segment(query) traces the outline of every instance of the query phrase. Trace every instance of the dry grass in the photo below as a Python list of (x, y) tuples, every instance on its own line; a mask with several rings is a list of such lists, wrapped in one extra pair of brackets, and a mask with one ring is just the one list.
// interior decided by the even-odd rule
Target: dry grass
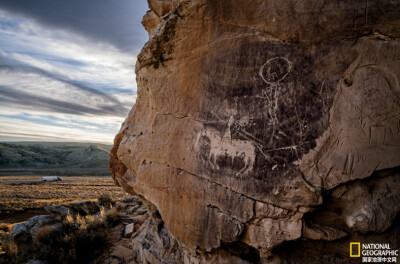
[[(41, 227), (33, 239), (33, 246), (30, 251), (25, 253), (36, 258), (44, 259), (49, 263), (69, 264), (88, 263), (93, 259), (100, 255), (109, 245), (109, 238), (105, 230), (116, 225), (116, 223), (109, 223), (107, 216), (110, 214), (115, 214), (115, 210), (106, 211), (103, 209), (99, 214), (83, 216), (77, 215), (78, 216), (67, 215), (64, 220), (61, 228), (57, 228), (49, 226)], [(120, 218), (119, 213), (117, 218)]]
[[(112, 179), (99, 177), (65, 177), (63, 182), (41, 182), (39, 176), (9, 176), (0, 178), (3, 181), (0, 186), (0, 263), (14, 263), (4, 255), (2, 242), (13, 223), (24, 221), (39, 213), (35, 209), (39, 210), (48, 205), (65, 205), (74, 201), (91, 200), (96, 200), (103, 195), (109, 195), (112, 200), (117, 201), (123, 198), (126, 194), (123, 189), (114, 185)], [(109, 210), (102, 209), (98, 215), (74, 216), (69, 215), (64, 219), (62, 228), (46, 227), (40, 230), (33, 241), (34, 245), (20, 257), (24, 260), (26, 256), (38, 255), (36, 257), (48, 260), (49, 263), (88, 263), (89, 259), (93, 258), (102, 253), (108, 242), (105, 230), (119, 223), (121, 219), (117, 207)]]
[[(86, 180), (91, 177), (85, 177), (85, 181), (78, 178), (73, 178), (73, 181), (35, 183), (23, 182), (16, 183), (0, 184), (0, 214), (12, 213), (29, 209), (40, 209), (47, 205), (63, 205), (74, 201), (89, 200), (94, 200), (104, 194), (108, 194), (113, 200), (118, 200), (125, 196), (126, 193), (121, 188), (114, 185), (112, 179), (101, 180), (97, 177), (92, 180)], [(24, 179), (38, 179), (38, 177), (24, 177)], [(11, 177), (1, 177), (0, 179), (6, 179)], [(13, 179), (22, 177), (12, 177)], [(0, 222), (3, 222), (0, 218)]]

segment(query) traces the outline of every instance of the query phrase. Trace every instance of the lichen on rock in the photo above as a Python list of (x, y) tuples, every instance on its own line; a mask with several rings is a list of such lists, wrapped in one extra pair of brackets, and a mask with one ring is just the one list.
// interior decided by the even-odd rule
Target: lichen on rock
[[(400, 3), (395, 1), (263, 1), (159, 0), (149, 2), (150, 10), (142, 21), (150, 36), (138, 57), (136, 68), (138, 95), (136, 103), (116, 137), (110, 160), (110, 169), (116, 183), (130, 193), (138, 195), (157, 212), (163, 227), (176, 246), (168, 250), (177, 263), (271, 263), (304, 257), (298, 249), (320, 241), (334, 245), (333, 249), (318, 247), (324, 263), (346, 262), (348, 241), (361, 233), (371, 239), (385, 237), (394, 243), (399, 230), (393, 228), (398, 222), (400, 147), (400, 89), (398, 77), (400, 72)], [(147, 248), (147, 259), (152, 253), (162, 262), (159, 245), (152, 251)]]

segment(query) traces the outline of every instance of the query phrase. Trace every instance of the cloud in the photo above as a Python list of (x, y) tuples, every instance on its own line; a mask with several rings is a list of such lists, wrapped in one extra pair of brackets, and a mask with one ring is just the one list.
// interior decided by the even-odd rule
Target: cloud
[[(0, 86), (0, 103), (5, 106), (23, 109), (29, 111), (33, 109), (37, 110), (38, 109), (44, 111), (73, 114), (78, 115), (98, 115), (107, 116), (111, 115), (125, 117), (124, 113), (128, 113), (129, 108), (121, 106), (117, 103), (109, 104), (104, 104), (97, 108), (95, 104), (87, 105), (74, 103), (67, 99), (59, 100), (43, 96), (39, 96), (34, 94), (12, 89), (6, 86)], [(104, 99), (100, 97), (97, 101)]]
[[(0, 27), (0, 59), (3, 64), (9, 65), (18, 64), (19, 67), (24, 64), (41, 69), (54, 74), (62, 75), (70, 79), (93, 84), (101, 84), (120, 89), (131, 89), (135, 88), (134, 77), (134, 67), (136, 60), (136, 56), (132, 54), (120, 51), (108, 44), (100, 43), (74, 33), (57, 30), (51, 30), (29, 20), (17, 18), (5, 12), (0, 12), (0, 25), (8, 25)], [(100, 79), (102, 82), (95, 82)]]
[[(74, 127), (67, 127), (63, 125), (45, 124), (36, 122), (29, 120), (23, 120), (0, 116), (0, 122), (3, 126), (0, 126), (0, 138), (16, 141), (24, 140), (35, 141), (69, 141), (99, 142), (109, 144), (113, 141), (111, 141), (115, 133), (109, 129), (100, 130), (95, 127), (91, 129), (90, 128)], [(21, 130), (21, 127), (29, 127), (29, 130)]]
[[(5, 105), (12, 105), (26, 108), (37, 107), (51, 111), (80, 114), (94, 114), (107, 115), (126, 116), (130, 109), (135, 97), (131, 96), (134, 91), (128, 90), (120, 90), (123, 92), (112, 94), (108, 94), (99, 90), (89, 87), (84, 84), (66, 78), (57, 74), (50, 73), (42, 69), (26, 65), (11, 64), (9, 65), (3, 64), (0, 55), (0, 101)], [(4, 85), (4, 83), (13, 84), (14, 87)], [(59, 99), (52, 99), (57, 96)], [(29, 91), (21, 91), (21, 89)]]
[(94, 39), (113, 44), (121, 50), (133, 52), (138, 52), (143, 45), (143, 39), (147, 39), (147, 34), (141, 25), (140, 22), (147, 9), (147, 1), (117, 0), (70, 0), (66, 1), (56, 0), (2, 0), (0, 3), (0, 8), (28, 17), (32, 18), (46, 26), (60, 29), (69, 30)]
[(22, 140), (91, 141), (111, 143), (123, 120), (134, 103), (136, 98), (136, 89), (134, 69), (136, 57), (133, 53), (117, 48), (113, 44), (96, 40), (90, 36), (81, 35), (74, 31), (45, 26), (24, 16), (20, 16), (0, 9), (0, 140)]

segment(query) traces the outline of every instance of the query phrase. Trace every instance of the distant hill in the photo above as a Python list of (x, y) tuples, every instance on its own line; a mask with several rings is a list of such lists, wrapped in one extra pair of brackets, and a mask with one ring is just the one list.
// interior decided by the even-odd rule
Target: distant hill
[(0, 175), (63, 175), (67, 176), (86, 175), (94, 175), (98, 176), (105, 175), (110, 175), (108, 168), (109, 152), (112, 146), (104, 144), (84, 143), (48, 142), (22, 142), (8, 143), (0, 143)]

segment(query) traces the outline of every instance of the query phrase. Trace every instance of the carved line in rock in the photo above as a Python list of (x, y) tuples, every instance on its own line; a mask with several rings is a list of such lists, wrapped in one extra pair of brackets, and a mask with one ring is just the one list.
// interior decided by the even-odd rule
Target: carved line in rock
[(400, 125), (399, 86), (396, 76), (390, 69), (374, 64), (368, 64), (354, 68), (341, 85), (331, 112), (330, 129), (321, 137), (317, 141), (317, 147), (298, 162), (307, 180), (315, 186), (330, 189), (348, 180), (368, 178), (374, 171), (397, 166), (400, 160), (398, 154), (400, 150)]
[(290, 72), (292, 67), (292, 63), (287, 58), (283, 57), (276, 57), (266, 61), (266, 63), (264, 63), (260, 69), (259, 74), (266, 83), (272, 85), (276, 85), (280, 82), (284, 80)]
[[(265, 159), (276, 164), (271, 169), (275, 169), (277, 165), (273, 158), (267, 153), (270, 152), (284, 150), (296, 151), (298, 146), (294, 144), (290, 146), (284, 146), (279, 148), (266, 150), (264, 146), (267, 143), (245, 130), (251, 118), (250, 116), (241, 117), (239, 121), (234, 118), (235, 113), (231, 113), (228, 122), (216, 114), (212, 113), (215, 116), (223, 123), (227, 123), (227, 128), (222, 137), (217, 130), (211, 129), (206, 129), (199, 133), (195, 145), (197, 149), (201, 149), (201, 144), (205, 144), (210, 149), (205, 161), (209, 164), (212, 170), (219, 170), (220, 168), (217, 163), (218, 158), (227, 156), (233, 159), (238, 158), (244, 161), (244, 166), (235, 174), (237, 175), (249, 173), (253, 169), (256, 153), (256, 149), (263, 155)], [(279, 121), (277, 116), (280, 94), (284, 84), (280, 83), (288, 76), (292, 68), (292, 62), (288, 59), (284, 57), (275, 57), (266, 61), (259, 70), (259, 74), (263, 80), (267, 85), (256, 97), (261, 98), (265, 101), (265, 105), (269, 106), (267, 112), (263, 114), (270, 126), (274, 127), (273, 133), (270, 136), (270, 144), (274, 137), (274, 133), (279, 133), (275, 129)], [(236, 139), (232, 139), (231, 131), (239, 135), (246, 140)]]
[[(231, 138), (229, 133), (227, 132), (221, 137), (218, 132), (211, 129), (207, 129), (204, 131), (200, 132), (198, 136), (198, 140), (196, 148), (198, 148), (198, 141), (204, 142), (209, 141), (208, 145), (210, 150), (208, 154), (208, 162), (213, 170), (219, 170), (220, 168), (217, 163), (217, 159), (222, 156), (228, 156), (233, 159), (238, 158), (244, 160), (244, 166), (235, 174), (238, 175), (250, 172), (253, 168), (254, 163), (255, 159), (255, 148), (251, 141), (241, 140), (236, 140)], [(204, 137), (204, 140), (200, 140), (200, 139)]]

